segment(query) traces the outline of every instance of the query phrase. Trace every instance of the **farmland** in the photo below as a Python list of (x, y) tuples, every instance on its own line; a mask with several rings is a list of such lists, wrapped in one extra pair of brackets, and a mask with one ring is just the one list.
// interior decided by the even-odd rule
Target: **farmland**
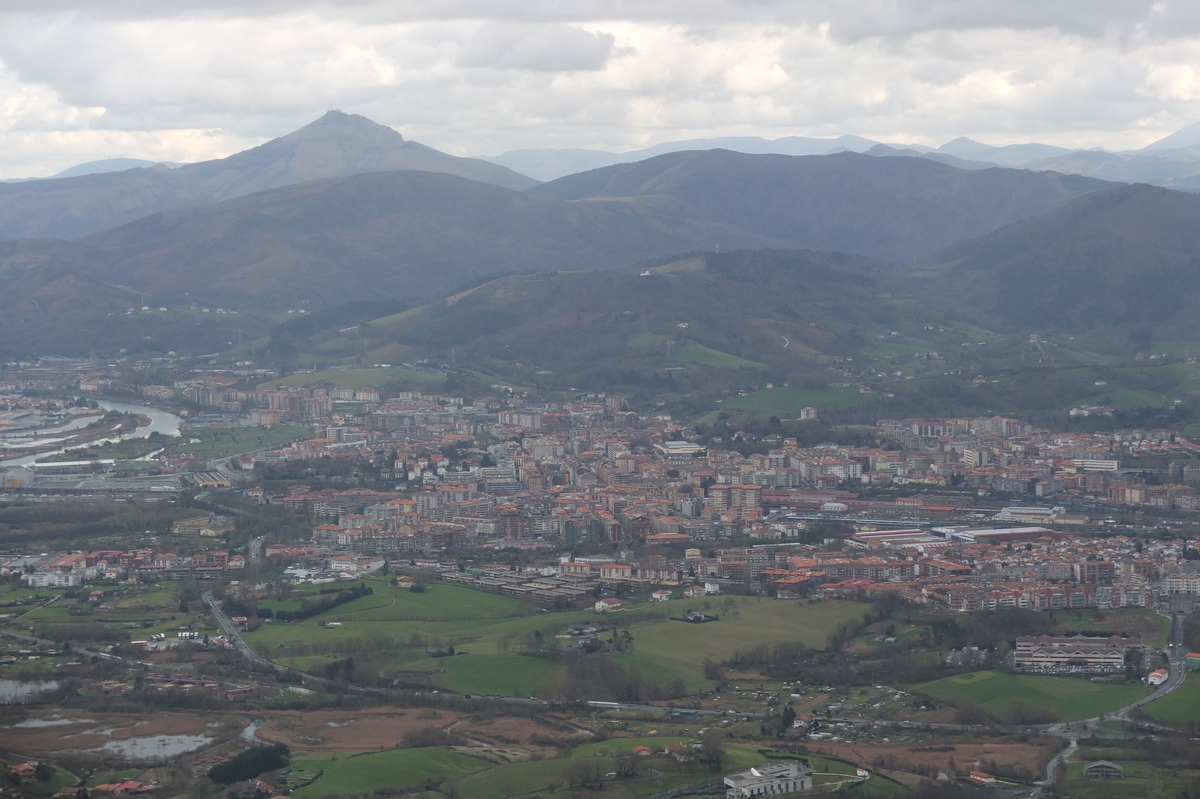
[(968, 700), (980, 706), (1003, 721), (1013, 721), (1014, 699), (1051, 711), (1059, 720), (1070, 721), (1096, 717), (1124, 706), (1146, 694), (1148, 690), (1145, 685), (1106, 685), (1079, 678), (1005, 674), (995, 671), (979, 671), (945, 678), (920, 685), (918, 689), (944, 701)]
[(427, 783), (456, 778), (488, 768), (489, 763), (485, 760), (458, 752), (435, 748), (415, 748), (382, 751), (347, 758), (300, 762), (296, 766), (309, 770), (319, 770), (323, 773), (318, 780), (295, 791), (292, 795), (304, 799), (331, 794), (354, 795), (372, 793), (379, 789), (413, 789)]
[[(266, 624), (245, 637), (260, 653), (286, 664), (316, 670), (352, 651), (370, 648), (381, 654), (380, 668), (399, 669), (428, 680), (432, 685), (462, 692), (519, 696), (551, 696), (562, 686), (562, 660), (552, 657), (537, 657), (527, 651), (532, 635), (550, 643), (566, 633), (567, 623), (598, 620), (593, 610), (546, 614), (530, 603), (443, 583), (431, 584), (421, 594), (394, 588), (383, 580), (369, 580), (375, 592), (302, 622)], [(594, 656), (666, 683), (680, 684), (690, 693), (712, 687), (704, 677), (705, 660), (724, 661), (736, 651), (783, 641), (800, 641), (819, 649), (839, 624), (860, 617), (865, 606), (855, 602), (787, 603), (762, 598), (726, 597), (715, 611), (722, 620), (698, 626), (669, 620), (698, 605), (697, 601), (673, 600), (652, 606), (642, 605), (602, 619), (606, 626), (629, 630), (633, 640), (622, 652)], [(427, 641), (454, 647), (458, 654), (448, 658), (428, 658), (422, 650)], [(275, 610), (295, 610), (297, 599), (265, 600), (259, 606)], [(329, 622), (341, 623), (335, 628), (321, 626)]]

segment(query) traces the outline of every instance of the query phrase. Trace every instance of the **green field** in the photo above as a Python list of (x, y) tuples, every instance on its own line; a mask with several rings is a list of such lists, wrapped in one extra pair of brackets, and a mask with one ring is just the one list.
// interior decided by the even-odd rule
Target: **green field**
[[(551, 791), (551, 796), (574, 795), (567, 787), (573, 769), (581, 762), (588, 763), (607, 753), (614, 753), (643, 745), (659, 750), (669, 742), (682, 740), (678, 738), (622, 738), (578, 747), (567, 756), (548, 760), (509, 764), (471, 775), (457, 781), (456, 786), (462, 799), (506, 799), (542, 791)], [(665, 758), (655, 757), (644, 765), (645, 775), (634, 779), (605, 781), (603, 795), (612, 799), (632, 799), (666, 791), (704, 778), (708, 771), (698, 770), (681, 772)], [(762, 764), (765, 760), (752, 746), (728, 744), (722, 771), (734, 771)], [(601, 759), (600, 764), (603, 773), (609, 772), (611, 760)]]
[[(361, 642), (378, 642), (377, 651), (415, 638), (453, 646), (460, 654), (447, 658), (427, 658), (422, 650), (391, 648), (395, 654), (388, 666), (426, 674), (434, 685), (461, 692), (521, 696), (548, 696), (561, 684), (563, 660), (522, 654), (522, 643), (536, 630), (549, 642), (566, 632), (568, 622), (597, 620), (593, 610), (546, 614), (534, 605), (456, 585), (435, 582), (421, 594), (393, 588), (381, 580), (371, 580), (375, 593), (301, 622), (265, 624), (244, 637), (258, 652), (288, 665), (318, 670)], [(749, 649), (758, 644), (799, 641), (820, 649), (838, 624), (861, 617), (863, 606), (856, 602), (786, 603), (762, 598), (736, 597), (729, 612), (719, 603), (710, 611), (721, 616), (720, 621), (696, 626), (668, 619), (698, 607), (698, 602), (681, 600), (632, 607), (627, 613), (604, 617), (605, 624), (632, 632), (633, 649), (620, 653), (591, 655), (640, 671), (646, 679), (662, 684), (681, 682), (691, 693), (712, 687), (703, 675), (704, 660), (724, 661), (736, 650)], [(260, 602), (276, 610), (297, 608), (298, 598)], [(341, 622), (337, 628), (321, 627), (327, 621)]]
[(1010, 704), (1015, 699), (1022, 699), (1029, 703), (1048, 708), (1065, 722), (1096, 717), (1122, 707), (1149, 693), (1145, 685), (1108, 685), (1095, 683), (1083, 678), (1007, 674), (995, 671), (979, 671), (945, 678), (917, 686), (919, 690), (944, 700), (967, 699), (981, 706), (1001, 720), (1010, 721)]
[(822, 410), (828, 410), (854, 407), (879, 401), (884, 395), (878, 392), (863, 394), (856, 388), (833, 388), (813, 390), (785, 387), (776, 387), (755, 392), (747, 396), (725, 398), (720, 405), (720, 410), (729, 413), (739, 411), (790, 418), (795, 418), (804, 407), (812, 407)]
[(193, 455), (215, 460), (259, 449), (277, 447), (312, 435), (312, 427), (300, 425), (292, 425), (263, 429), (249, 429), (208, 432), (189, 436), (200, 440), (195, 443), (187, 443), (173, 449), (174, 452)]
[(1072, 762), (1067, 764), (1067, 781), (1055, 784), (1055, 794), (1083, 799), (1107, 799), (1111, 797), (1139, 797), (1143, 799), (1174, 799), (1189, 795), (1188, 789), (1195, 785), (1200, 772), (1191, 770), (1159, 768), (1145, 763), (1133, 763), (1117, 760), (1124, 770), (1125, 778), (1110, 780), (1089, 780), (1084, 778), (1082, 772), (1085, 762)]
[(336, 760), (320, 761), (297, 761), (293, 767), (306, 771), (319, 770), (323, 772), (315, 781), (294, 791), (291, 795), (302, 799), (333, 794), (348, 795), (370, 794), (379, 789), (414, 789), (426, 783), (458, 778), (488, 768), (488, 761), (457, 752), (436, 748), (416, 748), (384, 751)]
[(648, 350), (663, 346), (668, 339), (668, 337), (645, 332), (630, 336), (627, 340), (628, 346), (634, 350)]
[(767, 364), (756, 362), (691, 342), (679, 348), (675, 356), (676, 361), (720, 368), (736, 368), (765, 369), (769, 368)]
[(1183, 725), (1189, 722), (1200, 722), (1200, 674), (1192, 674), (1186, 679), (1185, 683), (1167, 696), (1149, 703), (1141, 708), (1151, 717), (1167, 723)]
[(267, 390), (284, 387), (308, 387), (325, 384), (338, 388), (359, 389), (398, 383), (429, 386), (445, 382), (445, 378), (435, 373), (392, 367), (387, 368), (369, 368), (299, 373), (261, 384), (258, 389)]

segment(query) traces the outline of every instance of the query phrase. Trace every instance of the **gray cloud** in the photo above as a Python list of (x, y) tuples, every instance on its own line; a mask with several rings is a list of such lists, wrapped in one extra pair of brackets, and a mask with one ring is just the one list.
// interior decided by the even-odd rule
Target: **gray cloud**
[(1035, 138), (1067, 145), (1133, 148), (1196, 120), (1200, 89), (1200, 4), (1175, 0), (1007, 0), (624, 0), (496, 2), (489, 0), (107, 0), (5, 0), (0, 6), (0, 177), (46, 174), (89, 158), (132, 156), (184, 161), (216, 157), (290, 131), (334, 107), (371, 117), (427, 144), (461, 154), (492, 154), (515, 148), (545, 146), (632, 149), (671, 139), (724, 135), (833, 135), (851, 132), (885, 140), (937, 144), (961, 134), (998, 144)]
[(474, 68), (521, 69), (549, 72), (602, 69), (613, 52), (615, 37), (611, 34), (601, 32), (591, 33), (574, 26), (559, 23), (543, 24), (527, 24), (488, 21), (479, 26), (459, 52), (456, 62), (457, 66)]

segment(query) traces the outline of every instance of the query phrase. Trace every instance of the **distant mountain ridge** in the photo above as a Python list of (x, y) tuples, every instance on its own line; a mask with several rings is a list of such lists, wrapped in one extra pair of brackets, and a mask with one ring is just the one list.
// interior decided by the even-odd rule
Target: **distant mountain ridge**
[(992, 146), (961, 136), (937, 147), (880, 142), (854, 135), (825, 138), (794, 136), (772, 139), (757, 137), (720, 137), (664, 142), (650, 147), (621, 153), (598, 150), (566, 149), (524, 149), (482, 158), (514, 169), (543, 181), (555, 180), (568, 175), (612, 165), (635, 162), (666, 153), (694, 150), (726, 149), (749, 154), (820, 155), (846, 151), (873, 154), (899, 154), (914, 155), (965, 168), (972, 162), (982, 165), (1057, 171), (1109, 180), (1148, 183), (1186, 190), (1200, 190), (1200, 123), (1192, 124), (1137, 151), (1111, 152), (1100, 149), (1072, 149), (1037, 142)]
[[(1015, 221), (1042, 214), (1108, 184), (1087, 178), (993, 168), (967, 171), (924, 159), (843, 153), (827, 156), (748, 155), (719, 150), (669, 154), (632, 165), (609, 167), (518, 192), (456, 176), (424, 171), (380, 171), (302, 183), (201, 206), (166, 210), (75, 242), (11, 242), (11, 255), (0, 258), (0, 333), (11, 345), (44, 334), (68, 342), (63, 315), (44, 311), (93, 292), (95, 312), (71, 305), (70, 325), (78, 342), (92, 345), (99, 316), (144, 304), (162, 306), (221, 305), (255, 314), (299, 306), (317, 309), (365, 299), (434, 297), (454, 287), (493, 273), (614, 268), (685, 252), (761, 248), (845, 251), (910, 263)], [(142, 177), (166, 170), (151, 169), (126, 173)], [(240, 188), (218, 172), (232, 192)]]
[(51, 179), (0, 184), (0, 239), (31, 238), (73, 239), (128, 223), (159, 211), (206, 204), (303, 182), (368, 172), (406, 169), (446, 173), (519, 191), (538, 182), (501, 166), (474, 159), (455, 157), (405, 139), (394, 130), (361, 117), (332, 110), (318, 120), (290, 134), (223, 159), (190, 164), (172, 170), (164, 166)]
[(607, 197), (640, 198), (683, 203), (695, 216), (732, 225), (809, 250), (851, 252), (894, 261), (918, 261), (957, 241), (969, 239), (1012, 222), (1048, 212), (1076, 196), (1111, 185), (1091, 178), (996, 168), (967, 171), (921, 158), (879, 157), (846, 152), (827, 156), (748, 155), (722, 150), (671, 153), (628, 165), (615, 165), (541, 184), (525, 193), (566, 200)]

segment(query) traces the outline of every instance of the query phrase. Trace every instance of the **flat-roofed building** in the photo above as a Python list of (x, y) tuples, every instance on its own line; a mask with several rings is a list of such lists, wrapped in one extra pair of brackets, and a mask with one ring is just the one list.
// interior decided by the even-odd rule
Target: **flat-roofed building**
[(724, 777), (726, 799), (738, 799), (795, 792), (812, 789), (812, 771), (802, 763), (794, 761), (788, 761), (753, 768)]

